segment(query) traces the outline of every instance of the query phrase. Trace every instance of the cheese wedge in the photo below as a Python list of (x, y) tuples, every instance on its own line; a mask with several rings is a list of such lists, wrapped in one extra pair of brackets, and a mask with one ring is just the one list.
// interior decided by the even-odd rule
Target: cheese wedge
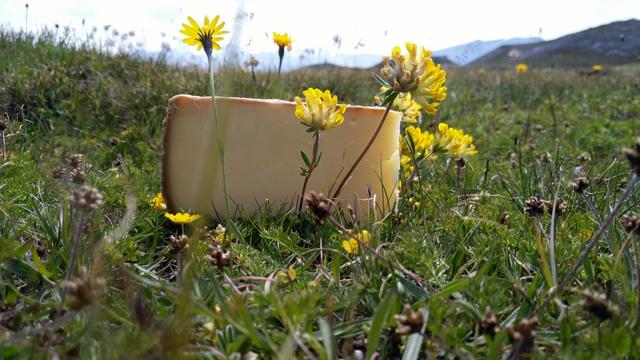
[[(267, 201), (274, 208), (294, 209), (299, 198), (304, 178), (300, 174), (301, 150), (311, 155), (313, 137), (294, 115), (295, 103), (287, 101), (216, 97), (216, 102), (220, 119), (219, 127), (224, 148), (231, 212), (234, 217), (252, 215)], [(225, 216), (225, 207), (218, 138), (212, 112), (211, 98), (185, 95), (178, 95), (169, 100), (168, 116), (163, 120), (162, 189), (170, 212), (185, 211), (221, 218)], [(383, 215), (394, 209), (398, 196), (400, 113), (391, 110), (378, 137), (345, 186), (337, 202), (355, 209), (358, 217), (365, 218), (374, 207), (377, 216)], [(330, 187), (334, 189), (370, 139), (385, 109), (374, 107), (347, 106), (344, 124), (320, 133), (319, 150), (322, 154), (320, 163), (311, 176), (307, 189), (329, 195)]]

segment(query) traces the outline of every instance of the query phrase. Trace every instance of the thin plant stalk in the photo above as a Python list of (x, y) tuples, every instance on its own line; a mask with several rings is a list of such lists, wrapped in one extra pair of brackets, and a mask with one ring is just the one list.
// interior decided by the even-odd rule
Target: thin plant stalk
[(219, 122), (220, 118), (219, 118), (215, 96), (215, 86), (214, 77), (213, 62), (210, 54), (207, 53), (207, 56), (209, 68), (209, 78), (212, 101), (212, 107), (217, 137), (218, 146), (220, 157), (220, 162), (222, 173), (223, 187), (225, 206), (225, 220), (228, 225), (230, 221), (230, 213), (229, 196), (225, 161), (224, 146), (221, 134)]
[(279, 56), (278, 76), (279, 77), (280, 77), (281, 71), (284, 55), (284, 50), (285, 52), (284, 46), (279, 46), (278, 54)]
[(578, 258), (569, 271), (560, 281), (556, 287), (556, 288), (549, 292), (549, 294), (540, 308), (544, 308), (551, 298), (565, 286), (568, 282), (572, 280), (586, 259), (590, 252), (604, 233), (606, 228), (610, 225), (619, 213), (627, 199), (631, 194), (636, 185), (638, 176), (634, 173), (631, 177), (625, 190), (618, 200), (614, 207), (598, 230), (583, 249)]
[(6, 161), (7, 157), (6, 156), (6, 151), (5, 134), (3, 129), (1, 132), (0, 130), (0, 145), (2, 153), (2, 160), (3, 162)]
[(390, 101), (386, 108), (382, 117), (374, 133), (369, 141), (363, 150), (349, 170), (345, 175), (331, 198), (335, 199), (339, 196), (344, 186), (349, 179), (351, 175), (365, 155), (377, 137), (387, 117), (393, 103), (393, 101)]
[(305, 194), (308, 182), (313, 172), (317, 166), (318, 159), (319, 137), (319, 131), (315, 129), (314, 134), (314, 142), (311, 162), (304, 180), (300, 197), (298, 208), (298, 213), (301, 212)]
[[(79, 255), (81, 239), (81, 234), (85, 225), (85, 220), (86, 220), (84, 211), (79, 211), (79, 216), (75, 223), (72, 235), (71, 244), (71, 251), (69, 261), (69, 265), (65, 276), (64, 281), (69, 281), (71, 277), (75, 270), (77, 263), (77, 259)], [(58, 313), (61, 313), (64, 308), (65, 299), (66, 299), (67, 290), (68, 289), (64, 288), (61, 297), (61, 301)]]
[(558, 196), (560, 189), (560, 181), (558, 183), (554, 199), (551, 217), (550, 233), (549, 238), (549, 254), (552, 279), (554, 285), (557, 284), (557, 270), (555, 252), (556, 245), (557, 225), (557, 219), (558, 215), (557, 211), (558, 201)]

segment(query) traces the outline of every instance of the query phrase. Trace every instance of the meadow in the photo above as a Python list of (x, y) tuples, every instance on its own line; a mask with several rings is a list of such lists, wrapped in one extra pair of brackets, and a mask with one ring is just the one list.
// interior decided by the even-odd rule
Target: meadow
[[(418, 127), (434, 132), (441, 121), (471, 134), (478, 153), (460, 162), (443, 156), (422, 165), (418, 180), (403, 188), (397, 211), (376, 222), (351, 223), (339, 218), (342, 226), (369, 230), (371, 251), (346, 252), (342, 243), (347, 237), (330, 221), (319, 225), (311, 214), (267, 206), (257, 215), (236, 220), (233, 232), (224, 237), (213, 221), (205, 229), (189, 227), (188, 246), (177, 236), (182, 232), (149, 203), (160, 190), (160, 157), (162, 150), (162, 123), (169, 99), (176, 94), (208, 95), (208, 76), (203, 69), (170, 65), (162, 57), (148, 59), (68, 41), (53, 29), (30, 35), (4, 29), (0, 31), (0, 115), (5, 152), (0, 167), (0, 358), (200, 358), (223, 359), (313, 358), (318, 359), (637, 358), (640, 353), (640, 245), (637, 241), (640, 192), (634, 173), (640, 171), (640, 144), (635, 145), (640, 128), (640, 65), (615, 66), (591, 75), (584, 69), (546, 69), (534, 66), (520, 75), (513, 69), (447, 68), (447, 96), (434, 116), (425, 115)], [(257, 66), (254, 79), (248, 70), (229, 66), (216, 71), (217, 95), (292, 100), (308, 87), (329, 89), (347, 104), (372, 105), (379, 86), (372, 74), (379, 69), (307, 68), (279, 74)], [(85, 183), (99, 191), (102, 200), (81, 212), (70, 195)], [(70, 260), (88, 270), (69, 275)]]

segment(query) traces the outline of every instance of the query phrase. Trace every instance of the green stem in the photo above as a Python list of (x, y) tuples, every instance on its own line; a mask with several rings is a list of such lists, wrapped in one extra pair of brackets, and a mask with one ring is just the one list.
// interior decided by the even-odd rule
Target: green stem
[(373, 135), (359, 156), (346, 174), (343, 178), (334, 194), (333, 193), (332, 199), (336, 199), (340, 194), (344, 186), (350, 177), (353, 172), (369, 149), (377, 137), (380, 131), (391, 108), (393, 101), (390, 101), (386, 108), (382, 117)]
[(219, 152), (223, 183), (223, 190), (224, 194), (226, 223), (230, 224), (230, 215), (229, 196), (225, 163), (224, 147), (219, 124), (219, 119), (215, 95), (215, 87), (213, 65), (211, 55), (207, 54), (209, 69), (209, 78), (213, 112)]
[(301, 194), (298, 207), (298, 214), (300, 214), (302, 209), (305, 194), (309, 179), (317, 166), (318, 159), (319, 137), (319, 132), (317, 129), (314, 133), (314, 142), (311, 163), (309, 167), (308, 172), (303, 183)]

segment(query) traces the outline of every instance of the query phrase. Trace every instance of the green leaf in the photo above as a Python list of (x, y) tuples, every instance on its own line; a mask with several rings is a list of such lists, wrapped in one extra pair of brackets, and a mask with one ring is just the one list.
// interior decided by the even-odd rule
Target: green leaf
[(454, 281), (448, 284), (439, 291), (437, 295), (441, 297), (446, 297), (454, 293), (459, 292), (465, 289), (468, 285), (470, 281), (470, 279), (466, 278), (467, 279), (463, 279), (455, 281)]
[(419, 333), (412, 333), (408, 338), (406, 342), (405, 349), (402, 359), (405, 360), (414, 360), (418, 359), (422, 345), (423, 339), (423, 335)]
[(304, 151), (300, 150), (300, 153), (302, 158), (304, 162), (307, 166), (309, 168), (311, 163), (308, 157)]
[(330, 325), (327, 320), (323, 316), (319, 320), (319, 325), (325, 350), (327, 354), (327, 358), (331, 360), (335, 360), (336, 358), (335, 344), (332, 331)]
[(365, 359), (371, 359), (378, 345), (385, 324), (390, 315), (395, 299), (395, 294), (392, 294), (385, 297), (375, 310), (367, 340), (367, 353)]
[(386, 95), (381, 105), (384, 106), (385, 106), (393, 102), (398, 95), (399, 94), (395, 91), (390, 92), (392, 93)]
[(35, 246), (32, 246), (32, 251), (31, 251), (33, 263), (35, 268), (43, 277), (47, 278), (51, 278), (53, 276), (52, 275), (47, 269), (42, 262), (36, 251)]

